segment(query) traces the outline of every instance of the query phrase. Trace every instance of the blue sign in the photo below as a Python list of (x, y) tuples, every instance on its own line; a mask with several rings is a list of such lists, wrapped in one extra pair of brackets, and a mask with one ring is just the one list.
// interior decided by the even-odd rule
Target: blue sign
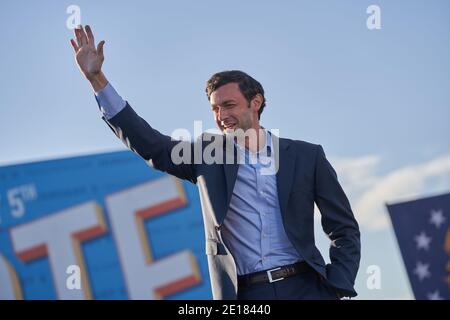
[(196, 186), (155, 170), (132, 152), (125, 151), (0, 167), (0, 299), (182, 299), (211, 299), (211, 292), (205, 252), (202, 212)]

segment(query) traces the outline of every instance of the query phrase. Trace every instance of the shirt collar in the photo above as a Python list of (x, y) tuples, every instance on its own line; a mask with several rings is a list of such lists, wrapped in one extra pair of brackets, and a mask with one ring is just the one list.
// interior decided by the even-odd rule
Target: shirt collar
[[(258, 151), (257, 153), (254, 153), (245, 148), (240, 145), (234, 140), (234, 143), (238, 150), (241, 152), (254, 155), (258, 155), (258, 156), (262, 154), (264, 156), (271, 157), (272, 155), (272, 148), (273, 150), (272, 143), (272, 135), (270, 131), (265, 129), (266, 128), (262, 127), (260, 128), (263, 129), (265, 133), (265, 146), (259, 150)], [(266, 152), (262, 152), (264, 149), (264, 147)]]

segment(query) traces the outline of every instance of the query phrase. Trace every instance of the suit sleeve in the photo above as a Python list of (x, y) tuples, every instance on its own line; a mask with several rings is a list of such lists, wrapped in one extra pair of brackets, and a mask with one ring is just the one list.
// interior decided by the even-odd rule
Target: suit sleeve
[(319, 145), (317, 149), (315, 180), (315, 201), (321, 213), (321, 221), (323, 229), (331, 240), (331, 244), (329, 253), (331, 262), (327, 267), (327, 280), (343, 295), (352, 297), (357, 295), (353, 288), (360, 261), (360, 233), (358, 224), (354, 216), (349, 202), (339, 182), (335, 171), (329, 162), (326, 158), (323, 148)]
[[(132, 109), (130, 105), (126, 102), (126, 106), (109, 120), (104, 116), (102, 117), (118, 138), (131, 150), (137, 154), (155, 168), (161, 171), (166, 172), (179, 178), (187, 180), (196, 184), (195, 166), (193, 161), (194, 144), (190, 142), (173, 140), (168, 136), (162, 134), (153, 128)], [(172, 151), (177, 151), (178, 159), (175, 164), (172, 155)], [(183, 158), (185, 161), (178, 161)]]

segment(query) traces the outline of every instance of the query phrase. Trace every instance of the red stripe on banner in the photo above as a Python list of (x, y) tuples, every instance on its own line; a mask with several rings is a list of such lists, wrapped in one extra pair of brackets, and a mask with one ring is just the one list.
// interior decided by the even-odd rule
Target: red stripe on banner
[(102, 226), (96, 226), (91, 228), (90, 228), (74, 233), (73, 235), (77, 240), (82, 241), (90, 239), (99, 235), (105, 232), (107, 230)]
[(187, 288), (197, 283), (198, 283), (199, 279), (197, 276), (193, 275), (192, 276), (186, 277), (179, 280), (157, 288), (158, 289), (155, 289), (156, 294), (160, 296), (160, 297), (164, 297), (182, 290)]
[(19, 252), (17, 255), (21, 261), (26, 262), (42, 257), (42, 256), (46, 256), (48, 251), (47, 249), (47, 245), (45, 244), (41, 244), (30, 249)]
[(175, 199), (169, 200), (161, 203), (157, 205), (143, 209), (137, 211), (137, 216), (141, 218), (147, 218), (154, 217), (167, 212), (168, 211), (184, 206), (186, 202), (183, 198), (177, 198)]

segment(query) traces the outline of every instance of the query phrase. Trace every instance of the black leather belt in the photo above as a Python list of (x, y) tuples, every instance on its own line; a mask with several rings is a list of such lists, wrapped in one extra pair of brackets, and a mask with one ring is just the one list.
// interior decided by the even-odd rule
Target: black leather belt
[(243, 287), (259, 283), (271, 283), (282, 280), (289, 277), (299, 274), (311, 271), (313, 270), (306, 262), (302, 261), (301, 262), (272, 269), (253, 273), (240, 276), (238, 276), (238, 283), (239, 287)]

